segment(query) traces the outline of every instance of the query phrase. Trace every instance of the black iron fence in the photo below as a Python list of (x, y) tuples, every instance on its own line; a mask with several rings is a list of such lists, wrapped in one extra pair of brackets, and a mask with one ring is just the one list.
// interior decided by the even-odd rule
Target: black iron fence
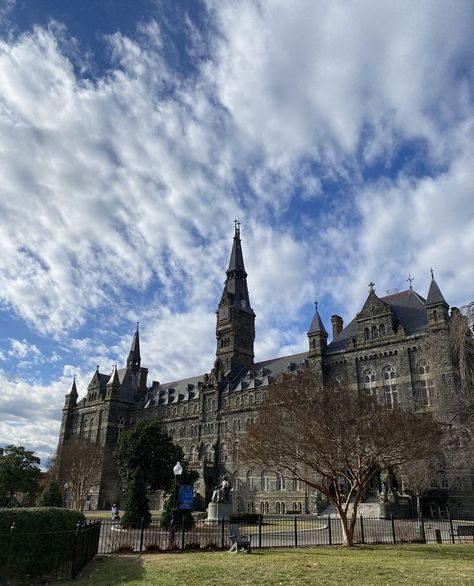
[[(161, 527), (159, 519), (147, 526), (141, 525), (122, 527), (119, 522), (102, 521), (98, 553), (110, 553), (185, 550), (208, 550), (227, 549), (231, 547), (229, 526), (237, 524), (227, 521), (212, 522), (196, 521), (192, 529), (181, 525), (172, 530)], [(364, 544), (389, 543), (453, 543), (470, 541), (474, 544), (474, 519), (457, 519), (453, 518), (387, 519), (364, 517), (360, 516), (357, 520), (354, 543)], [(238, 523), (241, 534), (251, 537), (251, 548), (288, 547), (310, 547), (340, 545), (344, 542), (340, 519), (332, 517), (320, 517), (301, 515), (287, 516), (260, 516), (255, 523)]]
[(0, 584), (4, 585), (31, 584), (38, 584), (64, 580), (75, 577), (84, 566), (94, 557), (98, 550), (101, 532), (101, 521), (89, 521), (77, 525), (73, 531), (21, 533), (16, 532), (14, 524), (8, 534), (0, 534), (0, 546), (2, 550), (0, 569)]

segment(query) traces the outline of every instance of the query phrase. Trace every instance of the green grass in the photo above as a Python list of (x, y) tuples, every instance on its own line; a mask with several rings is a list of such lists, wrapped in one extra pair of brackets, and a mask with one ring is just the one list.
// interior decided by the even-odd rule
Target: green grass
[(221, 586), (225, 584), (240, 586), (256, 585), (261, 586), (333, 585), (387, 586), (447, 585), (451, 586), (474, 585), (474, 545), (447, 545), (362, 546), (353, 548), (325, 548), (290, 550), (254, 550), (251, 555), (209, 552), (115, 556), (100, 558), (84, 570), (83, 577), (74, 582), (80, 586), (100, 585), (155, 586)]

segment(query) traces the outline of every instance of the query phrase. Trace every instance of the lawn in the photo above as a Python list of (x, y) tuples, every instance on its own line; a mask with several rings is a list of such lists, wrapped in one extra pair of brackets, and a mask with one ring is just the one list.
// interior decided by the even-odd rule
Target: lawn
[(153, 586), (221, 586), (227, 584), (242, 586), (255, 585), (263, 586), (338, 585), (384, 586), (393, 585), (442, 585), (459, 586), (474, 585), (474, 545), (459, 545), (360, 546), (355, 548), (325, 548), (289, 550), (254, 550), (251, 555), (241, 554), (236, 555), (218, 552), (131, 555), (102, 557), (87, 567), (75, 584), (83, 586), (102, 585)]

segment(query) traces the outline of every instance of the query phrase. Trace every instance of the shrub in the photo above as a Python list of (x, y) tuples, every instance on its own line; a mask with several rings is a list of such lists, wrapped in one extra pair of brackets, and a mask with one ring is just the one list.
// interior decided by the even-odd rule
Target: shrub
[[(195, 519), (191, 511), (187, 510), (175, 510), (175, 528), (180, 529), (183, 525), (184, 520), (184, 528), (188, 530), (194, 526)], [(166, 499), (161, 516), (160, 526), (169, 530), (173, 516), (174, 500), (174, 493)]]
[[(78, 523), (85, 520), (84, 515), (80, 512), (52, 507), (28, 508), (0, 509), (0, 568), (5, 567), (11, 576), (37, 576), (48, 573), (57, 567), (63, 562), (71, 559), (74, 545), (74, 531)], [(14, 523), (14, 531), (10, 530)]]

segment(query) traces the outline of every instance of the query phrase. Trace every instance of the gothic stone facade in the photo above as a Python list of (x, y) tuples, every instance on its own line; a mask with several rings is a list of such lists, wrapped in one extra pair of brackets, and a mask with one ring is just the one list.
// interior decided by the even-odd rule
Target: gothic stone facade
[[(225, 473), (230, 477), (234, 488), (234, 508), (241, 511), (269, 513), (282, 513), (290, 511), (313, 512), (317, 506), (317, 496), (309, 492), (295, 480), (251, 467), (239, 457), (247, 426), (255, 420), (259, 405), (271, 391), (271, 383), (282, 373), (296, 371), (311, 362), (329, 382), (342, 381), (358, 391), (378, 396), (389, 409), (396, 405), (419, 411), (431, 411), (440, 419), (444, 419), (456, 386), (456, 369), (448, 352), (440, 355), (435, 374), (423, 351), (423, 343), (428, 334), (445, 331), (450, 320), (449, 307), (433, 277), (426, 300), (412, 289), (378, 297), (371, 283), (368, 296), (361, 310), (345, 328), (341, 316), (332, 316), (332, 341), (328, 344), (328, 335), (317, 309), (308, 332), (308, 352), (260, 362), (254, 362), (255, 314), (250, 304), (239, 229), (237, 225), (222, 296), (218, 305), (216, 330), (217, 346), (214, 366), (209, 373), (167, 383), (147, 382), (148, 370), (141, 366), (139, 331), (135, 333), (125, 368), (105, 374), (96, 370), (88, 387), (86, 396), (79, 401), (75, 382), (66, 397), (60, 433), (59, 448), (67, 438), (80, 436), (112, 448), (126, 427), (139, 418), (159, 419), (166, 430), (183, 449), (191, 466), (201, 473), (197, 488), (204, 505), (209, 501), (214, 487)], [(474, 509), (472, 497), (474, 479), (472, 470), (463, 470), (457, 480), (456, 490), (443, 488), (443, 479), (425, 504), (428, 513), (441, 514), (450, 506), (453, 511)], [(92, 507), (104, 507), (108, 498), (102, 485), (92, 496)], [(379, 486), (376, 480), (367, 493), (377, 495)], [(151, 505), (159, 506), (159, 499)]]

